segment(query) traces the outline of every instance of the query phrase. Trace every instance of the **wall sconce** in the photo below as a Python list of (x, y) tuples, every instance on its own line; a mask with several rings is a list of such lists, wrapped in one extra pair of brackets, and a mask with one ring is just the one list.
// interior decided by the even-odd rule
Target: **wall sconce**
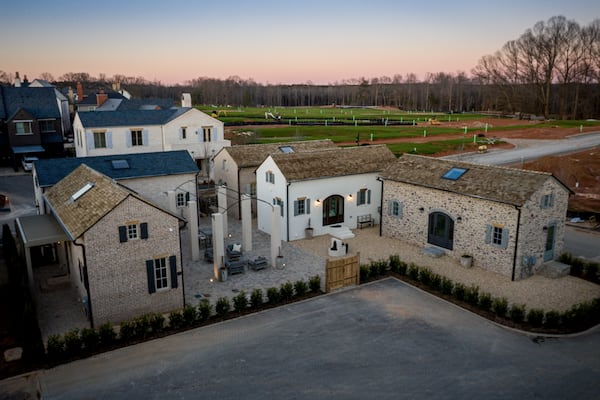
[(420, 207), (419, 210), (420, 212), (424, 212), (425, 208), (424, 210), (424, 207)]
[(320, 201), (322, 200), (318, 199), (317, 198), (316, 203), (320, 204), (322, 202)]
[(348, 196), (348, 200), (351, 201), (352, 201), (353, 197), (352, 194), (349, 194)]
[(543, 231), (547, 231), (548, 229), (548, 227), (547, 226), (543, 226), (542, 230), (543, 228)]
[(458, 222), (456, 223), (461, 223), (462, 221), (462, 217), (458, 216), (456, 220)]

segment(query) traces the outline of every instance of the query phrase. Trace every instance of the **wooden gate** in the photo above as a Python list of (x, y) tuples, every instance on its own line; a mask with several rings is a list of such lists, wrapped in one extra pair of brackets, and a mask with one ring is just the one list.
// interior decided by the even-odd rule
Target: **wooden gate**
[(359, 281), (360, 267), (359, 269), (360, 255), (358, 252), (356, 255), (332, 260), (328, 259), (326, 262), (325, 287), (327, 292), (342, 288), (347, 286), (358, 285)]

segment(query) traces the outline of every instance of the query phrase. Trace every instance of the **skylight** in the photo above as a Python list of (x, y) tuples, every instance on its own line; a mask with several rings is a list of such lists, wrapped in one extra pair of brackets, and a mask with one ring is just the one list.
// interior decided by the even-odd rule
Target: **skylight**
[(123, 159), (119, 159), (117, 160), (113, 160), (111, 161), (113, 169), (128, 169), (129, 167), (127, 160)]
[(92, 188), (94, 187), (94, 183), (90, 182), (89, 182), (71, 196), (71, 201), (73, 201), (73, 202), (77, 200)]
[(452, 167), (451, 169), (446, 172), (443, 176), (444, 179), (453, 180), (458, 180), (466, 171), (467, 173), (467, 169), (455, 167)]
[(282, 146), (278, 149), (283, 153), (287, 154), (291, 153), (294, 153), (294, 149), (290, 146)]

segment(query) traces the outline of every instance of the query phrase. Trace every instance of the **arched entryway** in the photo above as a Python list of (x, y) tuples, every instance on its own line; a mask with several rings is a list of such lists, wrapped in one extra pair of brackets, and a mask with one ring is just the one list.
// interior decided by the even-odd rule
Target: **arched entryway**
[(323, 205), (323, 226), (336, 224), (344, 222), (344, 197), (337, 195), (332, 195), (324, 200)]
[(429, 215), (428, 234), (428, 243), (451, 250), (453, 249), (454, 222), (452, 218), (443, 212), (434, 212)]

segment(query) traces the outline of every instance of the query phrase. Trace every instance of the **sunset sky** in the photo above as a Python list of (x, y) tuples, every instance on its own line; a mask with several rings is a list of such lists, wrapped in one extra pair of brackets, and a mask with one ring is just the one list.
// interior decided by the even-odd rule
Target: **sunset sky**
[(13, 74), (17, 71), (33, 80), (43, 72), (49, 72), (56, 78), (67, 72), (86, 72), (96, 77), (103, 72), (108, 78), (116, 74), (140, 76), (166, 84), (181, 83), (202, 76), (222, 79), (235, 75), (245, 79), (251, 78), (260, 83), (306, 83), (325, 84), (352, 78), (416, 74), (420, 80), (429, 72), (469, 73), (481, 57), (499, 50), (505, 42), (515, 39), (537, 22), (558, 15), (574, 20), (584, 27), (600, 16), (600, 2), (596, 0), (506, 0), (494, 2), (479, 1), (325, 0), (280, 1), (264, 0), (191, 1), (181, 0), (108, 0), (93, 2), (82, 0), (3, 0), (0, 9), (0, 70)]

